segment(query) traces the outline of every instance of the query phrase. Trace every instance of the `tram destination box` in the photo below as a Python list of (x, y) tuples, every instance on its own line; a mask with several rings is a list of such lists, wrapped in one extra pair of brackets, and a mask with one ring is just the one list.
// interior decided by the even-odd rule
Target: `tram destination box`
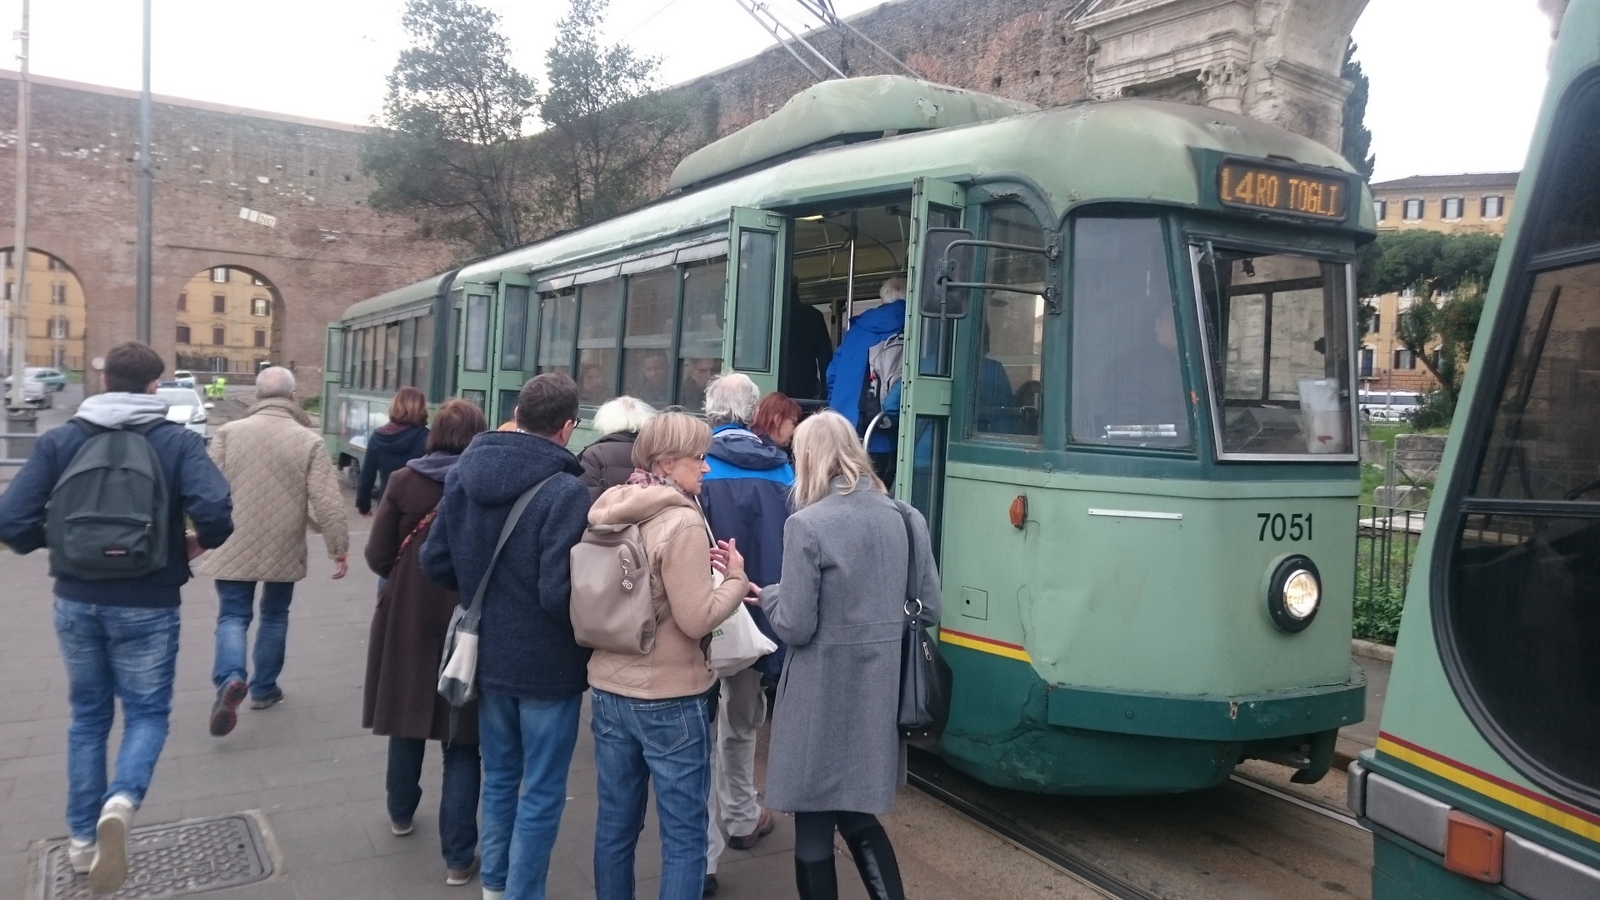
[(1194, 150), (1204, 205), (1217, 211), (1254, 212), (1289, 218), (1302, 222), (1311, 221), (1344, 224), (1350, 217), (1352, 198), (1361, 195), (1358, 177), (1337, 169), (1303, 166), (1277, 160), (1254, 159), (1222, 154), (1212, 150)]

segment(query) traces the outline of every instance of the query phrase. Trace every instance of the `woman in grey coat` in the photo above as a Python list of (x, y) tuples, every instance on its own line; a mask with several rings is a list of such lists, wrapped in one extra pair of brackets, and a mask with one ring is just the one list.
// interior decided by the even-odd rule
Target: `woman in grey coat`
[(913, 555), (924, 621), (937, 622), (941, 607), (940, 583), (925, 522), (919, 512), (888, 497), (848, 422), (835, 412), (823, 412), (806, 419), (794, 433), (796, 476), (793, 514), (785, 525), (782, 582), (754, 590), (789, 652), (777, 691), (769, 750), (767, 801), (771, 808), (796, 813), (796, 882), (801, 900), (833, 900), (838, 892), (832, 849), (835, 828), (843, 835), (873, 900), (901, 900), (904, 895), (893, 849), (876, 816), (892, 810), (897, 789), (905, 781), (905, 757), (897, 726), (901, 641), (904, 628), (908, 552)]

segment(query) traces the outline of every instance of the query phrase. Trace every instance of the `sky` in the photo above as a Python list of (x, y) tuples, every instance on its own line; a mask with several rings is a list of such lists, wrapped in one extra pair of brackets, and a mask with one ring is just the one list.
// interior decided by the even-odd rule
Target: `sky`
[[(1544, 84), (1550, 29), (1535, 0), (1371, 0), (1354, 30), (1360, 61), (1372, 82), (1367, 118), (1377, 156), (1376, 181), (1421, 174), (1518, 170), (1523, 163)], [(153, 0), (152, 90), (156, 93), (364, 125), (381, 107), (386, 78), (406, 40), (399, 23), (403, 0)], [(733, 0), (611, 0), (609, 36), (661, 58), (661, 77), (668, 85), (727, 66), (770, 46), (774, 40)], [(132, 89), (141, 87), (141, 4), (135, 0), (32, 0), (31, 69), (36, 74)], [(568, 5), (558, 0), (478, 0), (501, 14), (519, 69), (540, 76), (555, 22)], [(809, 21), (796, 0), (766, 0), (766, 7), (797, 28)], [(0, 0), (0, 36), (20, 28), (22, 0)], [(833, 0), (836, 11), (845, 16), (879, 5), (873, 0)], [(0, 67), (15, 68), (16, 42), (0, 50)]]

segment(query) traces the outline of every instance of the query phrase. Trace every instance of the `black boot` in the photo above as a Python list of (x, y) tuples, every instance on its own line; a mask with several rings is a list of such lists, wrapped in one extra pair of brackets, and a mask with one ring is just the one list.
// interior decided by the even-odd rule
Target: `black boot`
[(823, 861), (806, 862), (796, 859), (795, 864), (797, 890), (800, 900), (837, 900), (837, 884), (834, 860), (831, 856)]
[(873, 900), (904, 900), (905, 895), (894, 851), (885, 830), (878, 824), (854, 832), (844, 839), (853, 857), (868, 895)]

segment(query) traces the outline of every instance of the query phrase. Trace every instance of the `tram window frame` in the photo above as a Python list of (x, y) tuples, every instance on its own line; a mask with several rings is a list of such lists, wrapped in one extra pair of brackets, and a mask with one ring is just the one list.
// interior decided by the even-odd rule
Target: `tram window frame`
[[(622, 379), (621, 392), (658, 408), (672, 404), (674, 366), (672, 356), (684, 294), (683, 265), (669, 265), (630, 275), (624, 300), (621, 361)], [(659, 390), (651, 388), (644, 380), (643, 363), (653, 359), (660, 360), (662, 384)], [(658, 330), (636, 333), (634, 328), (648, 321), (661, 325)], [(640, 306), (647, 298), (654, 301), (648, 309)], [(655, 314), (664, 311), (665, 321), (658, 321)], [(664, 297), (655, 292), (663, 288)]]
[[(1003, 201), (984, 205), (979, 218), (984, 241), (994, 241), (998, 215), (1020, 212), (1033, 222), (1039, 236), (1037, 252), (1004, 251), (1017, 260), (1035, 258), (1041, 270), (1040, 290), (1036, 295), (1023, 291), (1002, 291), (992, 288), (974, 288), (973, 309), (977, 323), (973, 329), (967, 369), (969, 387), (963, 431), (966, 441), (1029, 450), (1044, 448), (1046, 396), (1051, 387), (1046, 367), (1054, 314), (1045, 296), (1052, 286), (1059, 292), (1059, 267), (1049, 265), (1048, 248), (1060, 238), (1027, 202)], [(1001, 297), (1035, 297), (1035, 377), (1013, 386), (1007, 367), (1012, 369), (992, 355), (991, 304), (1003, 308)], [(1032, 430), (1020, 431), (1005, 428), (1007, 410), (1014, 410), (1020, 429), (1023, 407), (1015, 405), (1017, 391), (1031, 382), (1038, 385)], [(1004, 377), (1009, 402), (999, 404), (985, 403), (984, 369), (999, 370)], [(989, 282), (997, 249), (979, 245), (974, 258), (973, 275), (975, 282)], [(998, 398), (998, 385), (991, 376), (989, 392)], [(998, 427), (985, 427), (984, 422), (1001, 423)], [(1001, 243), (1025, 244), (1018, 240), (1006, 240)]]
[(530, 311), (530, 289), (524, 285), (508, 285), (503, 286), (504, 298), (501, 329), (502, 333), (499, 362), (499, 369), (507, 371), (521, 371), (527, 349), (528, 319)]
[[(616, 396), (623, 330), (623, 320), (627, 288), (626, 281), (621, 275), (579, 286), (576, 326), (577, 379), (581, 406), (596, 406)], [(586, 384), (587, 373), (593, 365), (602, 381), (592, 386)], [(597, 320), (590, 320), (591, 310), (600, 316)], [(586, 336), (586, 328), (597, 329)]]
[(468, 291), (464, 297), (464, 337), (461, 366), (464, 371), (476, 373), (487, 372), (489, 368), (490, 346), (492, 339), (492, 320), (493, 298), (491, 294), (481, 291), (477, 293)]
[(411, 364), (411, 385), (427, 393), (431, 393), (431, 378), (433, 369), (434, 349), (434, 315), (430, 312), (415, 317), (415, 329), (416, 333), (414, 355)]
[(568, 286), (558, 290), (541, 292), (539, 296), (539, 330), (535, 362), (537, 373), (557, 372), (572, 375), (577, 333), (578, 305), (576, 287)]
[[(724, 339), (726, 335), (728, 306), (726, 295), (728, 258), (725, 253), (716, 256), (681, 264), (677, 334), (674, 353), (676, 368), (675, 403), (696, 414), (704, 410), (703, 390), (698, 396), (685, 396), (685, 388), (696, 386), (692, 379), (690, 366), (693, 361), (712, 360), (717, 364), (712, 377), (725, 371), (727, 360), (723, 358)], [(689, 352), (691, 284), (698, 280), (693, 276), (704, 271), (704, 296), (695, 296), (704, 306), (697, 311), (703, 322), (708, 315), (716, 319), (715, 337), (710, 330), (699, 331), (695, 346), (714, 351), (715, 355), (684, 355)], [(720, 274), (715, 274), (714, 269), (720, 269)]]

